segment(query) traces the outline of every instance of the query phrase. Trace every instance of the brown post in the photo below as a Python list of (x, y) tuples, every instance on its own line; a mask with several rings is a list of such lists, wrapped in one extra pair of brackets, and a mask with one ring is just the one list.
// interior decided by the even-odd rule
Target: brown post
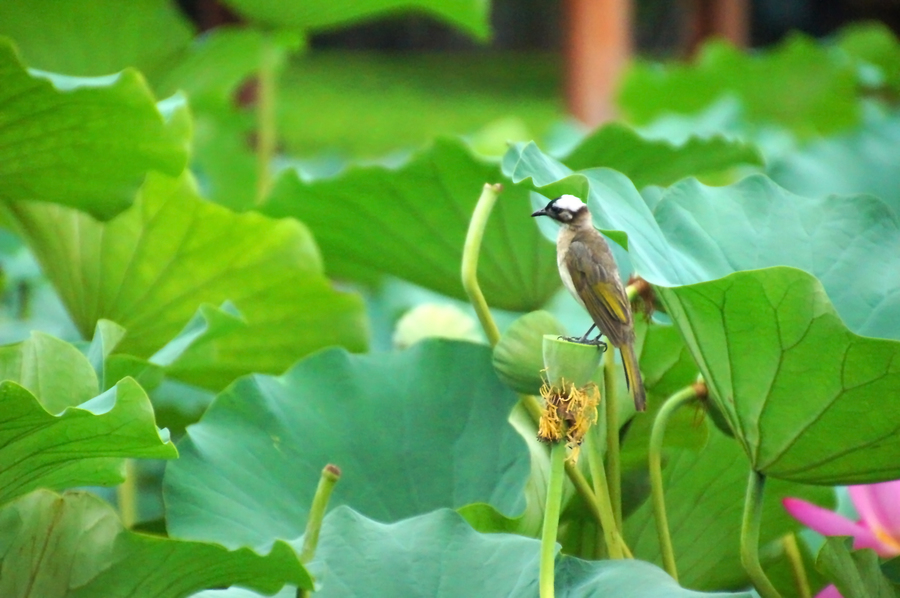
[(726, 39), (739, 48), (747, 47), (749, 40), (749, 0), (692, 0), (689, 4), (690, 15), (689, 30), (687, 37), (687, 45), (688, 55), (693, 55), (699, 47), (708, 37), (715, 36)]
[(747, 47), (749, 39), (749, 13), (748, 0), (717, 0), (713, 3), (712, 12), (712, 20), (714, 33), (728, 40), (737, 47)]
[(615, 117), (614, 96), (620, 76), (631, 56), (632, 48), (631, 20), (632, 0), (566, 0), (566, 95), (569, 112), (580, 121), (592, 127)]

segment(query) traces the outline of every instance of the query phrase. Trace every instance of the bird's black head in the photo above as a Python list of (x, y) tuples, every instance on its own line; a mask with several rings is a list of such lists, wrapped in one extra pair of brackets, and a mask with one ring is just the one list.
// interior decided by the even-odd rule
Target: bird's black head
[(544, 208), (533, 213), (531, 217), (542, 216), (547, 216), (561, 223), (570, 223), (575, 219), (577, 215), (587, 210), (587, 206), (578, 198), (572, 195), (566, 194), (552, 200)]

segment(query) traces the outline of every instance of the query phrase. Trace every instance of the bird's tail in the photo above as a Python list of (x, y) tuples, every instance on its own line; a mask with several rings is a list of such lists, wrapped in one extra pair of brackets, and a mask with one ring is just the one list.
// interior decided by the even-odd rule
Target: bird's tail
[(626, 382), (634, 400), (636, 411), (645, 411), (646, 407), (646, 396), (644, 386), (637, 359), (634, 352), (633, 343), (622, 344), (620, 348), (624, 366)]

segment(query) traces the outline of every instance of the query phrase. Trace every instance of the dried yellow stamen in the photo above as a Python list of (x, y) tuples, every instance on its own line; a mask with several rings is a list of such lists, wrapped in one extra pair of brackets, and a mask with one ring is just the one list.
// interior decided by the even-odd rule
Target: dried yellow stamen
[(569, 459), (573, 462), (577, 461), (580, 445), (591, 426), (598, 420), (597, 407), (601, 398), (596, 384), (591, 382), (581, 388), (576, 388), (574, 384), (568, 384), (561, 379), (561, 387), (551, 386), (546, 380), (539, 391), (545, 402), (545, 406), (538, 426), (538, 437), (541, 441), (555, 443), (565, 438), (570, 452)]

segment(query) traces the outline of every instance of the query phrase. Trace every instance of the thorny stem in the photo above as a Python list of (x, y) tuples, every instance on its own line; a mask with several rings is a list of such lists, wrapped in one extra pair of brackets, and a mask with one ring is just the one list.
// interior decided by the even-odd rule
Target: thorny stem
[[(340, 469), (336, 465), (328, 464), (323, 468), (317, 488), (310, 508), (301, 551), (299, 558), (304, 565), (308, 564), (314, 557), (324, 516), (333, 490), (341, 475)], [(297, 598), (308, 598), (312, 592), (298, 587)]]
[(270, 36), (263, 38), (258, 76), (256, 115), (257, 125), (256, 153), (257, 159), (257, 179), (255, 203), (258, 207), (264, 202), (271, 185), (271, 164), (274, 157), (277, 145), (276, 107), (277, 103), (277, 79), (282, 57), (282, 51), (277, 42)]
[(567, 450), (565, 440), (552, 444), (550, 456), (550, 469), (541, 540), (539, 589), (540, 598), (554, 598), (554, 582), (556, 543), (559, 519), (561, 509), (564, 468)]
[(797, 594), (799, 598), (811, 598), (811, 591), (805, 567), (795, 534), (789, 533), (782, 537), (782, 543), (784, 551), (790, 565), (798, 593)]
[(603, 366), (604, 388), (604, 397), (607, 432), (607, 478), (609, 499), (612, 507), (617, 529), (622, 529), (621, 480), (618, 409), (618, 404), (615, 380), (615, 351), (611, 348), (605, 353)]
[(762, 474), (751, 470), (749, 477), (741, 529), (741, 561), (744, 568), (758, 592), (762, 598), (781, 598), (780, 594), (766, 575), (760, 564), (758, 551), (764, 487), (766, 477)]
[[(499, 329), (494, 321), (477, 280), (477, 268), (481, 242), (486, 225), (498, 194), (502, 189), (501, 185), (485, 184), (470, 221), (463, 252), (461, 272), (462, 285), (474, 308), (487, 338), (493, 348), (500, 340)], [(571, 462), (566, 462), (565, 467), (566, 472), (579, 494), (583, 497), (591, 513), (597, 522), (601, 521), (597, 500), (583, 474)], [(542, 411), (540, 403), (535, 396), (519, 395), (521, 403), (537, 427)]]
[(678, 577), (674, 553), (667, 518), (665, 503), (661, 460), (662, 450), (666, 427), (671, 416), (678, 408), (697, 398), (698, 394), (697, 388), (692, 385), (672, 395), (663, 405), (656, 416), (652, 429), (649, 447), (649, 470), (651, 489), (652, 503), (662, 557), (665, 570), (677, 581)]
[(597, 445), (596, 430), (591, 430), (586, 439), (589, 466), (594, 486), (594, 491), (600, 511), (601, 526), (609, 555), (613, 559), (621, 559), (626, 557), (623, 548), (624, 542), (616, 525), (608, 490), (606, 473), (602, 454)]

